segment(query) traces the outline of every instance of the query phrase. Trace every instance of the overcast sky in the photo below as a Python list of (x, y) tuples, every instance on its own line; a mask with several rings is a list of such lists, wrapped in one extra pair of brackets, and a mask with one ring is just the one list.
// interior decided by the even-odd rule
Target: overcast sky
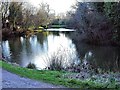
[(55, 11), (55, 13), (58, 13), (56, 14), (61, 13), (66, 13), (66, 11), (70, 10), (72, 5), (74, 5), (76, 2), (76, 0), (29, 0), (31, 3), (32, 4), (37, 7), (39, 3), (40, 4), (42, 2), (46, 3), (50, 5), (50, 9), (56, 10)]

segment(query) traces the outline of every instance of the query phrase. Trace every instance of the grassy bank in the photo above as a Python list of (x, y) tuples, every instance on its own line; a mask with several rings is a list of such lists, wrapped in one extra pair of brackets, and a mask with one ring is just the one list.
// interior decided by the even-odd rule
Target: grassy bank
[(40, 27), (35, 30), (31, 28), (26, 29), (20, 28), (21, 29), (16, 29), (16, 31), (10, 30), (12, 29), (6, 28), (2, 29), (2, 39), (7, 39), (16, 37), (25, 36), (29, 37), (30, 36), (35, 34), (36, 33), (44, 32), (44, 28)]
[(72, 74), (69, 72), (58, 71), (42, 70), (35, 70), (24, 68), (18, 66), (14, 66), (11, 64), (9, 64), (3, 61), (0, 61), (0, 67), (1, 67), (8, 71), (19, 75), (25, 77), (40, 81), (42, 81), (50, 83), (57, 85), (62, 85), (66, 87), (75, 88), (109, 88), (120, 89), (119, 85), (115, 82), (111, 82), (101, 83), (95, 82), (90, 79), (88, 80), (80, 80), (67, 78), (63, 77), (67, 74)]
[(49, 28), (65, 28), (67, 26), (65, 25), (50, 25)]

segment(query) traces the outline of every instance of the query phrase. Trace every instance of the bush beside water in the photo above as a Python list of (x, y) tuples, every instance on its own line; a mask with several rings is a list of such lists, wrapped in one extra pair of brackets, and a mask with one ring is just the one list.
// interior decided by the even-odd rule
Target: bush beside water
[(30, 62), (27, 66), (27, 68), (33, 69), (37, 69), (36, 68), (35, 64), (31, 63)]

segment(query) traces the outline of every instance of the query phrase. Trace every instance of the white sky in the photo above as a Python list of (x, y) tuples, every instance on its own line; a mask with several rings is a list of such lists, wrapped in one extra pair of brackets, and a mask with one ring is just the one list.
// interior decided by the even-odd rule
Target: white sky
[(35, 6), (36, 6), (42, 2), (46, 3), (50, 5), (50, 9), (56, 10), (55, 11), (55, 13), (58, 13), (56, 14), (60, 13), (64, 13), (72, 8), (70, 7), (76, 3), (76, 0), (28, 0)]

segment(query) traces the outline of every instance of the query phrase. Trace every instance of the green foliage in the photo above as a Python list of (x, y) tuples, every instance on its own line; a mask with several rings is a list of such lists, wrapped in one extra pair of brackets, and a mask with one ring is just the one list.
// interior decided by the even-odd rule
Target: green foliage
[(40, 26), (37, 28), (42, 29), (44, 28)]
[[(108, 19), (108, 21), (112, 23), (112, 30), (110, 30), (114, 33), (112, 33), (113, 35), (112, 36), (112, 40), (116, 42), (120, 41), (120, 29), (119, 31), (120, 27), (120, 23), (119, 25), (120, 19), (120, 15), (119, 11), (120, 13), (119, 7), (120, 9), (120, 2), (104, 2), (102, 3), (95, 3), (96, 7), (99, 13), (99, 11), (102, 11)], [(111, 0), (113, 1), (115, 0)]]
[[(120, 45), (120, 14), (120, 2), (87, 2), (89, 3), (83, 2), (85, 3), (78, 2), (78, 4), (75, 13), (71, 13), (70, 23), (71, 23), (70, 25), (76, 29), (78, 34), (82, 34), (83, 35), (78, 35), (78, 37), (74, 35), (73, 38), (73, 39), (77, 41), (77, 38), (79, 42), (80, 41), (84, 41), (88, 43), (100, 45), (101, 44)], [(82, 38), (82, 40), (80, 40), (78, 39)]]
[(120, 2), (108, 2), (110, 3), (105, 3), (105, 9), (106, 15), (109, 19), (113, 25), (113, 40), (118, 41), (120, 44), (120, 29), (119, 31), (120, 27), (120, 22), (119, 24), (120, 20), (120, 12), (119, 14), (120, 10), (119, 7), (120, 9)]
[(55, 24), (57, 25), (50, 25), (51, 28), (65, 28), (67, 26), (65, 25), (59, 25)]

